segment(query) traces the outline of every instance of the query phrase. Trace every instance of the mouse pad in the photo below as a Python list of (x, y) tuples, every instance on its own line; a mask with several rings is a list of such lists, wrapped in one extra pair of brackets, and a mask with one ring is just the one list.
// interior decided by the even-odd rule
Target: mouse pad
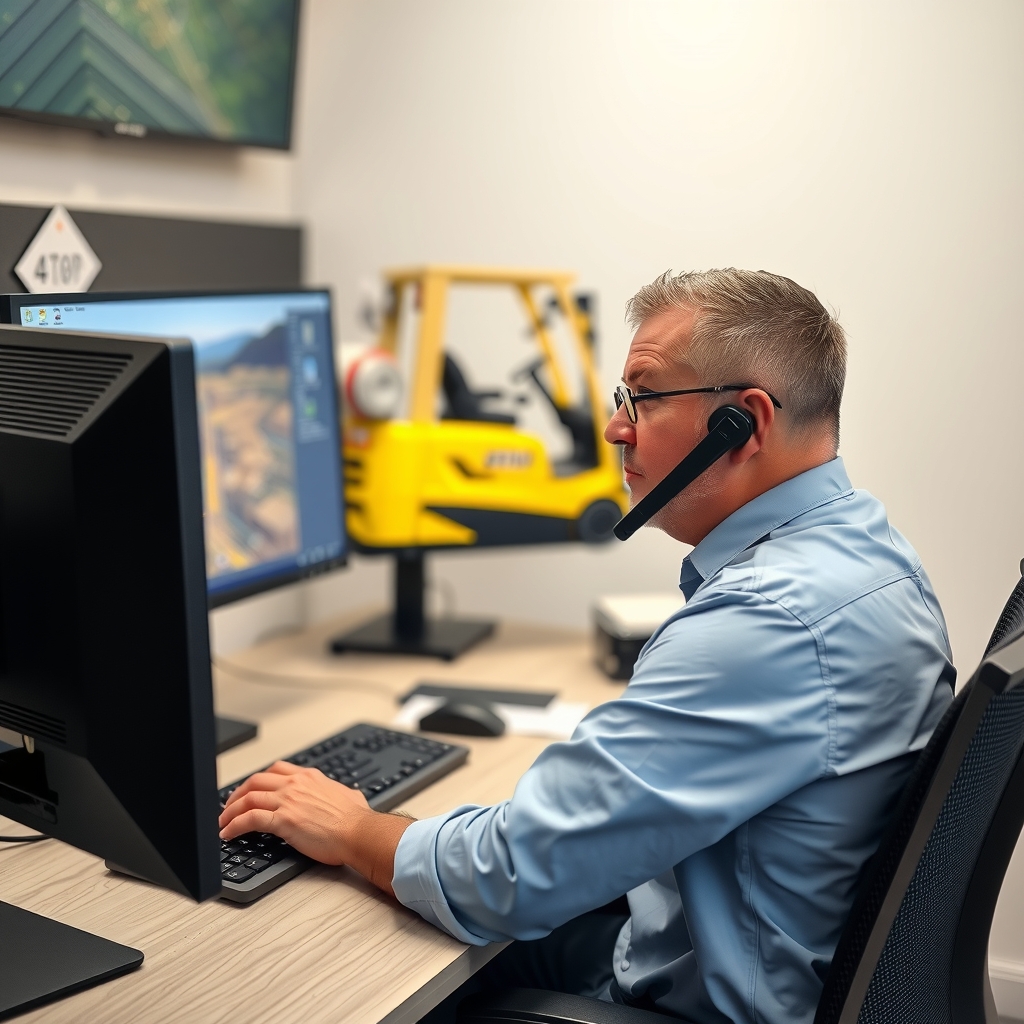
[(421, 682), (408, 692), (398, 698), (398, 702), (404, 704), (413, 696), (437, 697), (454, 701), (469, 701), (487, 706), (494, 704), (510, 704), (546, 708), (557, 695), (550, 693), (516, 690), (504, 690), (480, 687), (471, 687), (429, 682)]
[[(589, 710), (589, 704), (560, 701), (554, 694), (542, 694), (459, 687), (437, 684), (423, 684), (399, 699), (401, 707), (391, 724), (397, 728), (415, 730), (423, 718), (436, 710), (446, 702), (461, 703), (480, 703), (503, 719), (508, 734), (562, 739), (570, 738), (579, 722)], [(506, 702), (507, 695), (518, 699)]]

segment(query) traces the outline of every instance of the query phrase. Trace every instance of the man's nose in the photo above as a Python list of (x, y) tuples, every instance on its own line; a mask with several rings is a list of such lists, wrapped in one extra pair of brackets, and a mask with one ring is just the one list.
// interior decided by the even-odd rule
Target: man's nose
[(604, 439), (611, 444), (636, 445), (635, 425), (630, 422), (624, 405), (618, 408), (609, 420), (604, 432)]

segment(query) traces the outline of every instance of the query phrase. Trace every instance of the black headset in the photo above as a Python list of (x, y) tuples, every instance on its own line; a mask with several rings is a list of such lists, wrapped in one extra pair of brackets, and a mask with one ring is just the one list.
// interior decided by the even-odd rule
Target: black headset
[(728, 404), (715, 410), (708, 419), (708, 433), (681, 462), (614, 526), (613, 531), (617, 538), (624, 541), (630, 537), (673, 498), (688, 486), (723, 456), (746, 443), (753, 434), (755, 425), (752, 415), (737, 406)]

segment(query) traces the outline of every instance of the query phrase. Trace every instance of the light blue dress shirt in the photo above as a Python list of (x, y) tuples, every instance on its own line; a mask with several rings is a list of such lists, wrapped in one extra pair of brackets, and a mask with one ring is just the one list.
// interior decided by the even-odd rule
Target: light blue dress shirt
[(684, 560), (681, 581), (687, 604), (660, 627), (644, 649), (623, 695), (591, 711), (568, 742), (551, 743), (522, 778), (511, 799), (491, 807), (466, 806), (408, 827), (397, 849), (393, 887), (400, 902), (468, 944), (542, 937), (567, 920), (627, 893), (631, 914), (614, 949), (612, 998), (655, 1002), (658, 1008), (701, 1024), (810, 1022), (863, 865), (873, 851), (907, 773), (950, 700), (955, 675), (941, 610), (915, 551), (889, 523), (880, 501), (852, 487), (839, 458), (785, 482), (743, 506), (711, 532)]

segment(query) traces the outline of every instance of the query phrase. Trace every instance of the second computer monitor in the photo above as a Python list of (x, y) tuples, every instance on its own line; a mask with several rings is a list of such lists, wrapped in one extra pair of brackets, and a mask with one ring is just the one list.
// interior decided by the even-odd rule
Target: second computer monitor
[(211, 607), (337, 567), (346, 559), (338, 409), (333, 358), (329, 292), (300, 290), (241, 294), (166, 294), (100, 293), (80, 295), (8, 296), (0, 317), (25, 327), (188, 338), (194, 345), (201, 448), (208, 593)]

